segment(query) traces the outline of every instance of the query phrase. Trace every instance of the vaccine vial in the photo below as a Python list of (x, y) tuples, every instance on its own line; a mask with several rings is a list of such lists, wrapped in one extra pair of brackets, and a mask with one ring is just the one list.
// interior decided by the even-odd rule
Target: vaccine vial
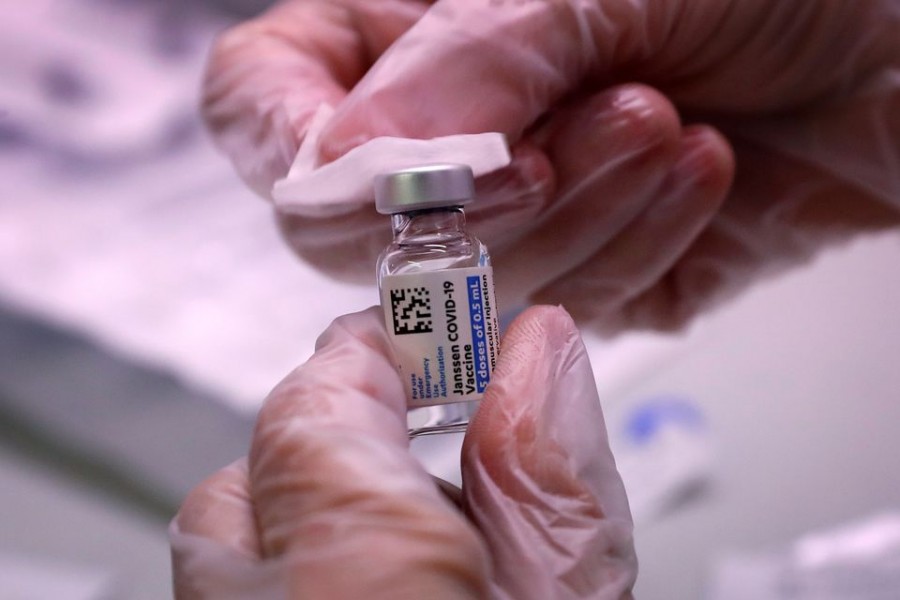
[(495, 366), (499, 348), (498, 312), (495, 300), (492, 269), (487, 247), (467, 230), (463, 207), (474, 200), (474, 177), (467, 165), (436, 164), (381, 174), (375, 178), (376, 210), (392, 218), (393, 241), (379, 256), (377, 271), (381, 302), (397, 365), (404, 381), (408, 406), (409, 437), (464, 431), (484, 392)]

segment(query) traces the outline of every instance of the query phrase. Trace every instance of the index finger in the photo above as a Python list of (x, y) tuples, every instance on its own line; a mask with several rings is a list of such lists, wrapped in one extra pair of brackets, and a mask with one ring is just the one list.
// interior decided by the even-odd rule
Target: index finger
[(202, 113), (217, 143), (231, 158), (244, 180), (262, 196), (268, 197), (274, 180), (287, 172), (312, 117), (321, 104), (337, 105), (364, 74), (372, 62), (428, 8), (428, 2), (412, 0), (390, 0), (376, 3), (347, 0), (336, 2), (295, 0), (278, 4), (258, 17), (229, 29), (219, 36), (211, 52), (203, 86)]
[(376, 62), (344, 102), (322, 135), (319, 148), (325, 160), (333, 160), (357, 145), (377, 136), (415, 137), (425, 139), (444, 135), (501, 131), (514, 141), (552, 104), (561, 98), (589, 69), (596, 54), (595, 43), (581, 9), (568, 2), (486, 2), (478, 0), (440, 0)]

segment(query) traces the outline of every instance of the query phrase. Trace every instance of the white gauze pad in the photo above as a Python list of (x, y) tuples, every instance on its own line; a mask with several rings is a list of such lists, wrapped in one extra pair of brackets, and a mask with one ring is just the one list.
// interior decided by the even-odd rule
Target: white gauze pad
[(375, 203), (372, 188), (374, 178), (377, 174), (426, 164), (445, 163), (468, 164), (477, 178), (506, 166), (512, 161), (504, 134), (498, 133), (462, 134), (424, 140), (392, 137), (375, 138), (353, 149), (333, 162), (317, 167), (315, 163), (320, 133), (334, 112), (333, 107), (322, 105), (313, 118), (303, 142), (287, 175), (273, 185), (272, 195), (277, 209), (282, 212), (312, 217), (325, 217), (346, 214), (364, 205)]

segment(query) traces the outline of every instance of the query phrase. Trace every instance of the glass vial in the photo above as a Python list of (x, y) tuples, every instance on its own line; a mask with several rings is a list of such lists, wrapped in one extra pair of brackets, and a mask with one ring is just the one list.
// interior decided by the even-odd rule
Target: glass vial
[(408, 405), (408, 422), (410, 436), (464, 431), (482, 396), (496, 364), (499, 342), (498, 314), (493, 287), (493, 275), (487, 248), (467, 230), (463, 206), (474, 200), (474, 179), (471, 169), (467, 165), (441, 164), (424, 166), (378, 175), (375, 180), (376, 209), (392, 217), (393, 241), (379, 256), (377, 271), (381, 302), (399, 370), (404, 380)]

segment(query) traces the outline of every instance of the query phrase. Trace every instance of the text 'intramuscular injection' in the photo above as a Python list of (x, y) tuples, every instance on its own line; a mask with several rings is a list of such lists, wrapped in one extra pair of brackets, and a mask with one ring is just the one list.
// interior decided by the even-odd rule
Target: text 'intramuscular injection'
[(467, 230), (463, 206), (474, 199), (473, 175), (469, 166), (449, 164), (423, 166), (380, 175), (374, 180), (377, 211), (392, 216), (394, 239), (378, 260), (378, 280), (387, 329), (404, 383), (409, 407), (410, 436), (464, 430), (484, 392), (496, 364), (499, 341), (498, 317), (489, 255), (485, 246)]

